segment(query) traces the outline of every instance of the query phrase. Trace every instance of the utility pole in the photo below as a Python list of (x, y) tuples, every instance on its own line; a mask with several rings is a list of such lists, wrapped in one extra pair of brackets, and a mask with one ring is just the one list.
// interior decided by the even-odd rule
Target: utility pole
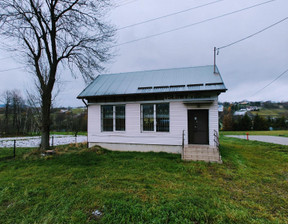
[(214, 48), (214, 74), (216, 74), (216, 50), (217, 50), (215, 46)]

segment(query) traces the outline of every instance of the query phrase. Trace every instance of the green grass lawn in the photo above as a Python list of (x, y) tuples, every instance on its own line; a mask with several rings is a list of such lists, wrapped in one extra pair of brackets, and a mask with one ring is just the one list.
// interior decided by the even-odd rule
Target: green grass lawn
[(220, 135), (246, 135), (247, 132), (250, 134), (248, 135), (268, 135), (277, 136), (288, 137), (288, 130), (273, 130), (273, 131), (220, 131)]
[[(95, 148), (85, 149), (84, 145), (74, 146), (64, 146), (57, 148), (58, 154), (54, 156), (40, 157), (34, 153), (26, 150), (14, 160), (8, 160), (0, 161), (0, 223), (127, 223), (255, 223), (288, 223), (288, 147), (270, 144), (220, 137), (223, 164), (215, 164), (200, 162), (182, 162), (179, 155), (160, 153), (113, 152)], [(95, 218), (90, 214), (97, 209), (104, 213), (100, 218)]]
[[(52, 132), (54, 131), (50, 132), (51, 136), (52, 134), (55, 135), (75, 135), (75, 132)], [(77, 135), (86, 135), (87, 137), (87, 132), (77, 132)]]

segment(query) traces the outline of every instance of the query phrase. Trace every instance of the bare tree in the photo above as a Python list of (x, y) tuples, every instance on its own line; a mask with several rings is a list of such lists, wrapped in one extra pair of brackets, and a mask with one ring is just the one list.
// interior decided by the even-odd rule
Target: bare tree
[(21, 95), (19, 90), (13, 90), (11, 91), (12, 105), (12, 126), (13, 132), (14, 132), (18, 135), (21, 133), (19, 132), (23, 133), (23, 129), (21, 128), (23, 120), (23, 115), (25, 104), (24, 100)]
[(9, 132), (9, 116), (11, 108), (11, 104), (12, 98), (11, 100), (11, 95), (10, 91), (5, 91), (2, 96), (2, 102), (3, 102), (5, 106), (4, 115), (4, 127), (3, 131), (4, 129), (4, 134), (10, 133)]
[(26, 93), (27, 99), (27, 103), (26, 114), (28, 115), (29, 113), (29, 117), (27, 116), (25, 122), (26, 120), (25, 129), (26, 127), (26, 132), (37, 133), (39, 133), (39, 131), (41, 127), (41, 99), (38, 97), (27, 91)]
[(110, 25), (103, 21), (105, 15), (110, 5), (108, 0), (0, 0), (0, 35), (9, 39), (9, 41), (13, 41), (14, 50), (16, 50), (25, 56), (25, 62), (29, 67), (36, 78), (37, 82), (37, 87), (41, 97), (41, 149), (49, 149), (50, 116), (52, 93), (60, 65), (67, 65), (70, 69), (74, 77), (80, 72), (86, 82), (90, 81), (94, 77), (95, 71), (101, 71), (103, 68), (103, 63), (111, 58), (110, 49), (115, 31)]
[(23, 132), (21, 128), (21, 124), (23, 120), (22, 112), (24, 111), (25, 104), (23, 99), (19, 91), (15, 89), (13, 90), (6, 90), (2, 95), (0, 99), (4, 104), (4, 117), (3, 126), (4, 126), (2, 130), (3, 131), (5, 135), (14, 134), (20, 134), (20, 132)]

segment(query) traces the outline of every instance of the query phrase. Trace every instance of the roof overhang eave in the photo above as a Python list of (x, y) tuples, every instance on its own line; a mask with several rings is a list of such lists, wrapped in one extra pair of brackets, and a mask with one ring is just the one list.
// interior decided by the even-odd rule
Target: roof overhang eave
[[(137, 95), (158, 94), (163, 94), (172, 93), (172, 92), (153, 92), (147, 93), (147, 92), (145, 93), (138, 93), (122, 94), (118, 94), (104, 95), (86, 96), (77, 96), (77, 99), (90, 99), (100, 97), (108, 97), (125, 96)], [(218, 89), (208, 90), (190, 91), (177, 91), (173, 92), (174, 93), (191, 93), (208, 92), (225, 92), (229, 89), (226, 88), (224, 89)]]

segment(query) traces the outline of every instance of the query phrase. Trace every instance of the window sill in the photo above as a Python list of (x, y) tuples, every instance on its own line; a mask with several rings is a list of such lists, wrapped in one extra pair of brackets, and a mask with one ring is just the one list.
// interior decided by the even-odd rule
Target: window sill
[(171, 131), (167, 132), (161, 132), (157, 131), (159, 132), (155, 131), (141, 131), (141, 133), (151, 133), (164, 134), (169, 134), (170, 132)]

